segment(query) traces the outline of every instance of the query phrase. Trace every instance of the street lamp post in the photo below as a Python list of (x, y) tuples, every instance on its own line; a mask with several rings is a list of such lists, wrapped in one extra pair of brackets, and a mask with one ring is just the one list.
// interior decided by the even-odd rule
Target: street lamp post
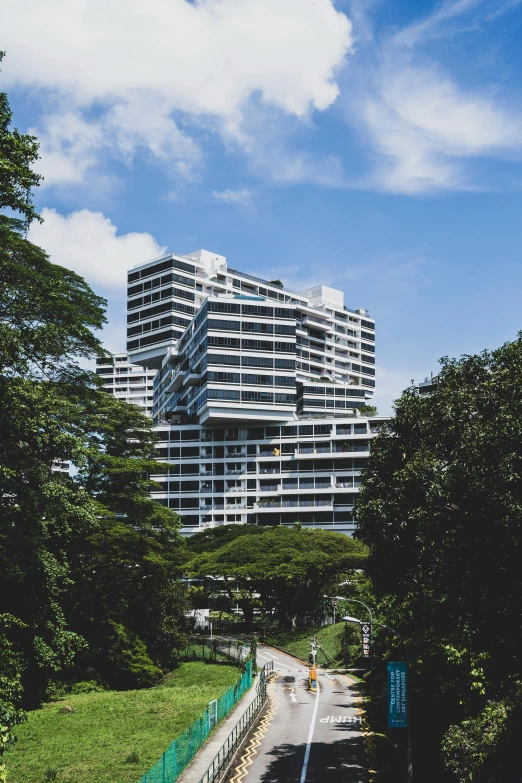
[(357, 603), (361, 605), (365, 608), (368, 613), (369, 617), (369, 652), (370, 664), (371, 666), (372, 642), (372, 635), (373, 617), (371, 609), (363, 602), (358, 599), (345, 598), (341, 599), (348, 602), (352, 602)]

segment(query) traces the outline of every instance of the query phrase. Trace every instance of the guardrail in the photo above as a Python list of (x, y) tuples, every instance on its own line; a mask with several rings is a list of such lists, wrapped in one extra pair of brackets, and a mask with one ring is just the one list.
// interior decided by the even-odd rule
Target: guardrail
[(267, 699), (266, 686), (268, 677), (273, 670), (273, 660), (264, 665), (260, 672), (260, 679), (256, 687), (257, 693), (253, 700), (223, 744), (205, 773), (198, 783), (215, 783), (224, 775), (233, 759), (236, 752), (251, 728), (265, 704)]

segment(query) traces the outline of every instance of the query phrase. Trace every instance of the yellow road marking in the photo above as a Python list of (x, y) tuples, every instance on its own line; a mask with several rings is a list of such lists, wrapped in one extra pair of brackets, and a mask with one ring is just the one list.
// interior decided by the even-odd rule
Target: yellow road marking
[(257, 728), (244, 751), (236, 768), (234, 776), (229, 779), (229, 783), (240, 783), (247, 774), (260, 745), (277, 710), (279, 705), (275, 684), (271, 682), (268, 687), (269, 695), (269, 708), (259, 723)]

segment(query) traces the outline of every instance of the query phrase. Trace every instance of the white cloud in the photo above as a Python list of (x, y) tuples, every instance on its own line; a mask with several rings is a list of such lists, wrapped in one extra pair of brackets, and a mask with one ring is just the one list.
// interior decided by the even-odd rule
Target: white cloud
[[(445, 26), (478, 7), (483, 17), (483, 0), (457, 0), (444, 3), (430, 16), (380, 40), (378, 49), (373, 40), (370, 51), (361, 50), (359, 61), (352, 60), (352, 70), (356, 61), (357, 74), (351, 73), (351, 83), (357, 82), (357, 89), (346, 96), (346, 115), (349, 122), (358, 125), (365, 142), (377, 153), (372, 172), (355, 185), (409, 194), (445, 189), (462, 189), (481, 186), (470, 177), (466, 162), (477, 157), (506, 158), (522, 152), (522, 106), (511, 100), (503, 102), (486, 86), (481, 89), (465, 89), (435, 61), (428, 58), (423, 45), (431, 38), (450, 33)], [(451, 34), (457, 34), (456, 28), (452, 27)]]
[(463, 90), (436, 66), (416, 67), (405, 65), (398, 68), (383, 68), (374, 94), (363, 102), (361, 109), (362, 117), (368, 137), (383, 157), (373, 176), (373, 182), (387, 190), (412, 193), (438, 189), (471, 186), (462, 164), (466, 158), (482, 156), (499, 157), (522, 147), (522, 119), (509, 113), (487, 96)]
[(166, 248), (159, 245), (150, 234), (133, 232), (121, 235), (117, 235), (117, 227), (101, 213), (82, 210), (74, 212), (67, 216), (62, 215), (52, 209), (43, 208), (42, 212), (43, 224), (33, 222), (29, 231), (29, 240), (42, 247), (49, 255), (53, 262), (73, 270), (85, 278), (94, 289), (103, 292), (114, 290), (120, 294), (125, 291), (127, 271), (135, 265), (163, 254)]
[(88, 169), (96, 163), (97, 152), (103, 141), (103, 131), (97, 123), (88, 123), (78, 111), (64, 111), (63, 113), (45, 116), (42, 120), (41, 129), (30, 128), (29, 133), (39, 136), (41, 161), (37, 168), (44, 177), (44, 185), (59, 184), (74, 184), (82, 181)]
[(138, 146), (144, 146), (161, 161), (174, 164), (176, 173), (191, 175), (200, 155), (196, 145), (171, 117), (177, 111), (203, 122), (213, 117), (215, 129), (232, 122), (239, 127), (249, 102), (257, 101), (302, 119), (314, 110), (326, 110), (338, 97), (337, 75), (352, 44), (350, 20), (335, 8), (332, 0), (174, 0), (77, 0), (63, 4), (62, 0), (4, 0), (2, 42), (8, 54), (4, 76), (11, 85), (46, 91), (47, 103), (56, 101), (59, 118), (49, 117), (43, 120), (45, 169), (57, 169), (56, 181), (77, 181), (93, 163), (99, 149), (111, 145), (130, 159)]
[(251, 211), (255, 211), (255, 205), (252, 191), (247, 188), (240, 188), (236, 189), (226, 189), (222, 191), (212, 191), (212, 197), (217, 201), (226, 204), (232, 204), (241, 206)]

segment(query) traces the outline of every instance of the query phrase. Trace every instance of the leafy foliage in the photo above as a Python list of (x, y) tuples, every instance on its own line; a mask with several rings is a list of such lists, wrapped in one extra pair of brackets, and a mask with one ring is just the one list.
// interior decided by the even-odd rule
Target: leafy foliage
[[(216, 550), (201, 553), (188, 564), (187, 570), (199, 576), (225, 577), (218, 587), (229, 593), (231, 600), (236, 599), (242, 609), (247, 621), (252, 622), (255, 606), (263, 607), (264, 611), (275, 616), (282, 625), (295, 627), (302, 618), (311, 615), (320, 602), (326, 586), (341, 574), (360, 567), (366, 558), (366, 549), (361, 543), (343, 535), (317, 530), (288, 529), (284, 527), (251, 528), (246, 526), (243, 531)], [(255, 600), (258, 593), (261, 600)]]
[[(6, 94), (0, 92), (0, 209), (9, 209), (24, 216), (27, 225), (38, 216), (34, 209), (31, 194), (32, 188), (38, 186), (42, 177), (33, 171), (32, 166), (38, 159), (38, 143), (35, 137), (21, 134), (15, 129), (11, 129), (12, 114)], [(0, 63), (6, 52), (0, 51)]]
[(18, 377), (84, 383), (89, 376), (80, 369), (75, 361), (76, 357), (89, 358), (101, 352), (100, 343), (90, 330), (101, 328), (106, 320), (104, 314), (105, 300), (95, 295), (84, 280), (72, 271), (51, 263), (46, 253), (13, 230), (10, 220), (0, 214), (0, 266), (2, 273), (0, 279), (0, 372), (3, 377)]
[[(14, 739), (13, 729), (25, 716), (20, 708), (38, 705), (50, 681), (58, 685), (74, 678), (128, 687), (153, 684), (174, 660), (176, 646), (182, 644), (186, 592), (171, 580), (184, 545), (177, 532), (177, 515), (150, 499), (148, 473), (163, 470), (154, 458), (154, 437), (150, 420), (133, 407), (116, 400), (100, 389), (95, 375), (79, 364), (104, 352), (93, 331), (105, 323), (105, 302), (76, 274), (52, 263), (44, 251), (26, 240), (23, 231), (35, 216), (30, 190), (41, 178), (30, 169), (39, 156), (36, 140), (11, 129), (11, 114), (6, 95), (0, 95), (0, 207), (23, 217), (0, 214), (0, 544), (0, 759)], [(73, 476), (53, 471), (54, 460), (69, 461), (77, 468)]]
[(443, 738), (442, 751), (445, 758), (446, 767), (463, 783), (472, 783), (480, 769), (495, 750), (505, 729), (509, 710), (503, 702), (490, 702), (476, 718), (465, 720), (460, 724), (450, 727)]
[[(522, 525), (522, 337), (497, 349), (457, 360), (443, 359), (437, 385), (431, 395), (421, 396), (413, 385), (399, 398), (390, 424), (372, 443), (372, 453), (356, 509), (360, 537), (370, 548), (368, 570), (379, 598), (387, 608), (388, 623), (397, 629), (407, 647), (415, 677), (417, 725), (424, 726), (416, 745), (424, 750), (418, 759), (428, 781), (439, 755), (438, 744), (448, 725), (479, 713), (487, 700), (509, 692), (521, 675), (519, 650), (522, 644), (522, 633), (518, 619), (522, 590), (522, 573), (519, 568)], [(381, 642), (383, 656), (390, 652), (390, 639)]]

